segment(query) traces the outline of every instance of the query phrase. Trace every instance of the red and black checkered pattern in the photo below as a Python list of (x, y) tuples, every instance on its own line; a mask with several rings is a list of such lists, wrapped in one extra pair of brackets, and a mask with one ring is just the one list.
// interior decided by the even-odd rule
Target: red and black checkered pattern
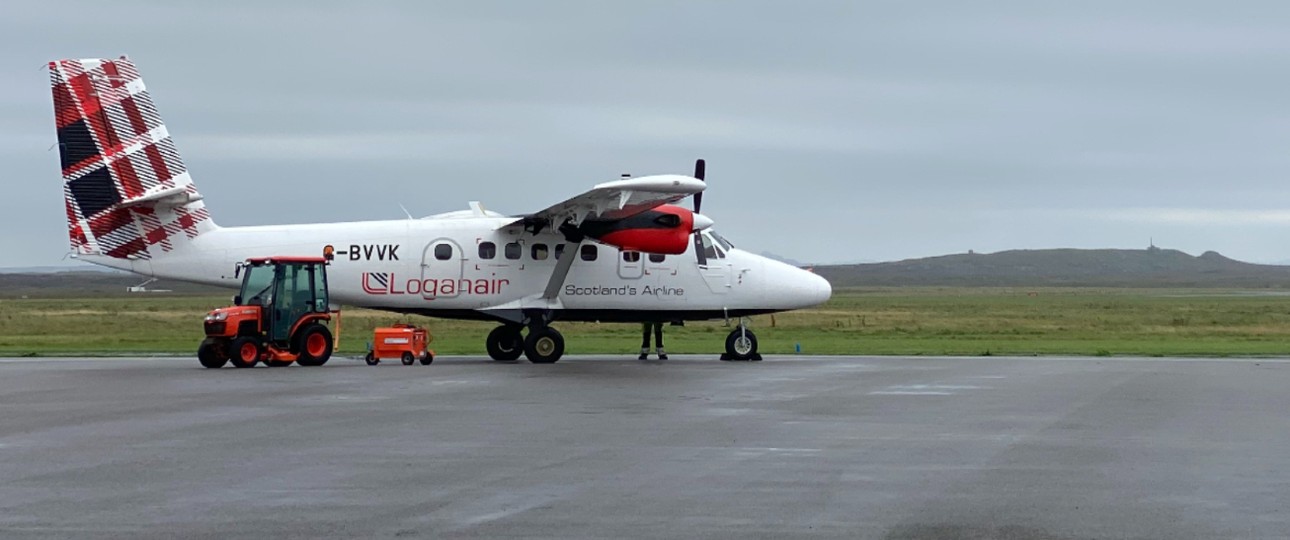
[(73, 250), (83, 254), (97, 253), (117, 258), (144, 259), (154, 256), (153, 245), (165, 252), (174, 248), (176, 240), (194, 238), (215, 226), (199, 199), (172, 205), (159, 202), (131, 203), (158, 192), (182, 186), (197, 199), (197, 191), (133, 63), (125, 57), (111, 60), (103, 59), (59, 60), (49, 64), (63, 177), (69, 234)]

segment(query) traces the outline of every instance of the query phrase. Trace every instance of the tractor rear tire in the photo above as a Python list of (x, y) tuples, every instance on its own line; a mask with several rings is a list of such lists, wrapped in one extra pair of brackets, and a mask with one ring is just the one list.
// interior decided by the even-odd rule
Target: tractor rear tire
[(228, 362), (227, 345), (225, 341), (214, 338), (206, 338), (200, 345), (198, 349), (197, 354), (199, 361), (203, 367), (213, 369), (221, 368)]
[(230, 360), (233, 365), (238, 368), (250, 368), (256, 366), (263, 351), (263, 346), (258, 338), (251, 336), (242, 336), (233, 340), (230, 346)]
[(327, 327), (313, 322), (297, 332), (294, 346), (299, 355), (296, 362), (302, 366), (322, 366), (328, 361), (333, 352), (333, 337)]

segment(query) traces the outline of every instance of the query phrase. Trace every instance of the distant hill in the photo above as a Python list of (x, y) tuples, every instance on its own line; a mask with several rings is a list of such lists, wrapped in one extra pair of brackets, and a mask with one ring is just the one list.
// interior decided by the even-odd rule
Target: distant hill
[(968, 253), (882, 263), (816, 266), (815, 271), (829, 280), (835, 287), (856, 286), (1053, 286), (1290, 288), (1290, 266), (1260, 265), (1233, 260), (1213, 251), (1194, 256), (1172, 249), (1149, 248), (1142, 250), (1102, 249), (1096, 250), (1070, 249), (1014, 250), (988, 254)]
[(123, 272), (108, 272), (95, 270), (83, 271), (60, 271), (53, 272), (25, 273), (0, 273), (0, 299), (94, 296), (188, 295), (233, 294), (230, 290), (170, 280), (160, 280), (146, 285), (149, 290), (165, 290), (169, 292), (128, 292), (127, 288), (142, 284), (148, 278)]

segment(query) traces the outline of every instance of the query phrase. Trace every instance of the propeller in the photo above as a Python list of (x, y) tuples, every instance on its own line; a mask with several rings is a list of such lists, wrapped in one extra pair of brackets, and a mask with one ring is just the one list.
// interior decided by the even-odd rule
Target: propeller
[[(706, 164), (704, 159), (698, 159), (695, 164), (694, 178), (695, 178), (701, 181), (705, 181)], [(694, 213), (700, 213), (703, 193), (699, 192), (694, 195)]]
[[(693, 233), (693, 241), (698, 264), (701, 266), (707, 266), (707, 258), (703, 247), (699, 229), (697, 227)], [(694, 177), (695, 178), (705, 182), (706, 164), (705, 159), (698, 159), (695, 164)], [(700, 215), (703, 191), (694, 195), (694, 214), (697, 219)]]

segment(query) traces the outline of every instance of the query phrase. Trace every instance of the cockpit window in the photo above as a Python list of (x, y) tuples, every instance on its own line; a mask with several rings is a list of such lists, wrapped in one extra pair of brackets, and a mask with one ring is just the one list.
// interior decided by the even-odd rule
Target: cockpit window
[(709, 234), (705, 233), (701, 235), (701, 241), (704, 252), (707, 259), (712, 260), (710, 259), (724, 258), (724, 253), (716, 247), (715, 242)]
[(722, 236), (714, 231), (710, 231), (710, 233), (715, 240), (723, 249), (723, 250), (728, 251), (734, 248), (733, 244), (726, 239)]

